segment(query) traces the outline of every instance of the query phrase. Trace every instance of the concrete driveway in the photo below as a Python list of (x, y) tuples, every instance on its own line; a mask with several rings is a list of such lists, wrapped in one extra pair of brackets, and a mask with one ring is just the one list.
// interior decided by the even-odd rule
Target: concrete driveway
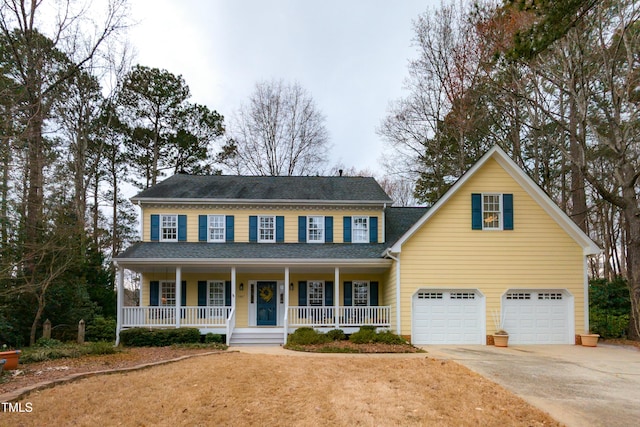
[(635, 348), (600, 344), (594, 348), (571, 345), (534, 345), (499, 348), (491, 346), (423, 346), (431, 357), (455, 361), (492, 380), (548, 413), (557, 420), (569, 426), (635, 426), (640, 424), (640, 350)]

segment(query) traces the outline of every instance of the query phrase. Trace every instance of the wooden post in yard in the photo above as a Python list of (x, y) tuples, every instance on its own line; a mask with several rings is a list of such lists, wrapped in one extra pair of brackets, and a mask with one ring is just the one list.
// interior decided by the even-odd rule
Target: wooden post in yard
[(43, 327), (43, 338), (46, 339), (50, 339), (51, 337), (51, 323), (49, 319), (48, 319), (44, 322)]
[(83, 344), (85, 339), (85, 322), (84, 320), (80, 320), (78, 326), (78, 332), (77, 343), (79, 344)]

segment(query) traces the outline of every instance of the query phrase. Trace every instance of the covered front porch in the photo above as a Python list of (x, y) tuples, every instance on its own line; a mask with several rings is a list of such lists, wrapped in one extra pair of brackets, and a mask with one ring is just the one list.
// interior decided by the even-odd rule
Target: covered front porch
[[(391, 306), (386, 304), (388, 260), (381, 260), (344, 264), (333, 262), (329, 265), (307, 262), (303, 265), (276, 266), (269, 264), (204, 265), (192, 262), (170, 265), (163, 264), (117, 262), (118, 314), (117, 334), (124, 329), (136, 327), (161, 328), (196, 327), (204, 334), (209, 332), (224, 335), (228, 345), (265, 343), (267, 333), (271, 344), (285, 344), (288, 334), (301, 327), (310, 327), (323, 331), (342, 328), (347, 334), (355, 332), (364, 325), (393, 329)], [(140, 274), (139, 300), (136, 306), (124, 306), (124, 270), (133, 271)]]

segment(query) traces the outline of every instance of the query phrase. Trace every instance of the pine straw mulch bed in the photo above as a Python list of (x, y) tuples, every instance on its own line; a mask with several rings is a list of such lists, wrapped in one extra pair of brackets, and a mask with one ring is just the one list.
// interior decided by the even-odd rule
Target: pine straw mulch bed
[(347, 340), (341, 340), (320, 344), (298, 345), (286, 345), (285, 348), (292, 350), (298, 351), (322, 353), (374, 353), (378, 354), (383, 353), (421, 353), (425, 351), (408, 344), (387, 344), (379, 343), (357, 344), (351, 342)]

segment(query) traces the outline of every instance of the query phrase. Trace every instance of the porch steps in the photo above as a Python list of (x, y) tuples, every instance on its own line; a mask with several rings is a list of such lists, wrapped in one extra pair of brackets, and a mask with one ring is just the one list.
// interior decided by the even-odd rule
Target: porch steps
[(230, 346), (267, 345), (282, 345), (284, 340), (284, 328), (280, 327), (281, 328), (236, 328), (231, 337)]

